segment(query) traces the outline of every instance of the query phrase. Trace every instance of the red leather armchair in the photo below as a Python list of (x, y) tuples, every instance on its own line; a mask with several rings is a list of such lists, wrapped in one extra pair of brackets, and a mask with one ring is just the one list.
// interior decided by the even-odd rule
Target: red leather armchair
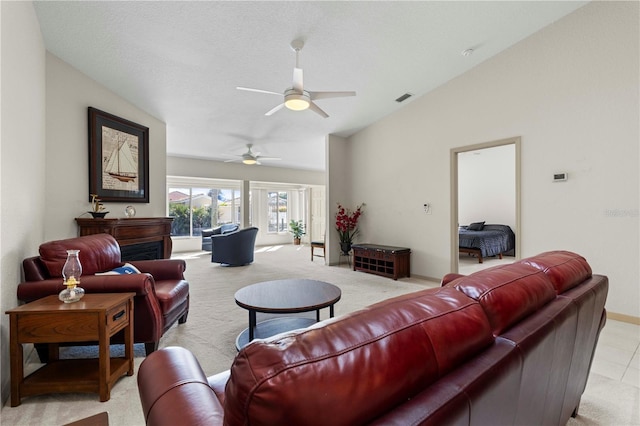
[[(181, 324), (186, 322), (189, 308), (189, 285), (183, 275), (187, 264), (182, 260), (168, 259), (136, 261), (127, 262), (139, 269), (141, 274), (121, 275), (94, 275), (98, 273), (110, 271), (122, 265), (120, 248), (116, 240), (109, 234), (96, 234), (88, 236), (48, 242), (41, 245), (39, 249), (40, 255), (28, 258), (23, 261), (24, 281), (18, 285), (17, 296), (20, 301), (27, 303), (46, 296), (57, 294), (63, 289), (61, 271), (67, 256), (66, 249), (80, 249), (79, 256), (83, 269), (80, 286), (88, 293), (105, 293), (134, 292), (134, 343), (144, 343), (147, 355), (156, 350), (162, 335), (177, 321)], [(46, 355), (39, 348), (41, 358)]]

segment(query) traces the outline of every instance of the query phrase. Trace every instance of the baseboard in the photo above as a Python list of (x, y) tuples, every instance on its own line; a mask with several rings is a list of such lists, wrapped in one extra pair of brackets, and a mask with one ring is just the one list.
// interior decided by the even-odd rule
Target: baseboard
[(442, 281), (440, 280), (442, 279), (433, 277), (423, 275), (415, 274), (411, 274), (412, 279), (413, 278), (422, 279), (427, 281), (431, 281), (438, 284)]
[(624, 322), (631, 323), (631, 324), (640, 325), (640, 317), (633, 316), (607, 311), (607, 318), (613, 320)]

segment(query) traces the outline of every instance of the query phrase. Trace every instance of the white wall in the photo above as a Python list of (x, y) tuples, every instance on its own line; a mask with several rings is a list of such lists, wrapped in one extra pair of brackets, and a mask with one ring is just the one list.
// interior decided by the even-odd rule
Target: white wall
[(106, 202), (105, 206), (109, 213), (106, 218), (125, 217), (124, 210), (127, 205), (134, 205), (138, 217), (166, 216), (166, 124), (145, 113), (47, 51), (46, 58), (46, 155), (47, 159), (46, 178), (46, 194), (47, 214), (45, 218), (45, 240), (66, 238), (77, 235), (77, 227), (74, 219), (86, 213), (90, 209), (88, 173), (88, 127), (87, 108), (91, 106), (149, 128), (149, 203), (124, 203)]
[[(334, 135), (328, 135), (326, 141), (326, 161), (327, 167), (326, 180), (327, 184), (325, 214), (327, 225), (325, 237), (325, 261), (331, 265), (339, 263), (340, 241), (335, 226), (335, 216), (338, 204), (351, 209), (365, 201), (360, 199), (353, 200), (351, 186), (352, 179), (351, 168), (351, 152), (348, 141), (344, 138)], [(361, 229), (365, 227), (370, 207), (365, 206), (364, 213), (361, 217), (359, 226)], [(363, 233), (363, 238), (356, 242), (367, 242), (367, 234)]]
[[(352, 196), (367, 203), (365, 238), (373, 242), (411, 247), (412, 274), (439, 277), (449, 272), (451, 243), (449, 155), (451, 148), (521, 136), (522, 256), (530, 256), (546, 250), (567, 249), (585, 255), (595, 272), (608, 275), (611, 283), (607, 305), (609, 311), (640, 317), (639, 269), (639, 115), (639, 2), (592, 2), (459, 77), (409, 104), (405, 108), (352, 136), (348, 144), (353, 155), (348, 167), (352, 175)], [(550, 178), (558, 170), (569, 172), (570, 180), (563, 184), (553, 183)], [(433, 215), (425, 215), (422, 206), (426, 201), (433, 205)]]
[(31, 2), (4, 2), (0, 3), (1, 64), (2, 68), (0, 88), (2, 95), (0, 112), (0, 251), (1, 255), (0, 272), (1, 279), (0, 304), (0, 400), (4, 403), (10, 395), (9, 318), (3, 312), (17, 306), (16, 289), (21, 279), (21, 263), (23, 259), (35, 252), (43, 237), (43, 220), (48, 208), (45, 203), (45, 50), (37, 19)]
[(458, 153), (458, 223), (463, 226), (475, 222), (484, 221), (488, 224), (500, 224), (509, 225), (515, 232), (516, 220), (515, 145), (512, 144)]

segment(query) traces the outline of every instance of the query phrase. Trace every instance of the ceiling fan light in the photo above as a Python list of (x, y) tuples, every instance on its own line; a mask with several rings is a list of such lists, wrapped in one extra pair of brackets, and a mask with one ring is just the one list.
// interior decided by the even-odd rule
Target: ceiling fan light
[(249, 158), (245, 158), (247, 159), (243, 159), (242, 162), (247, 165), (253, 165), (257, 163), (257, 160), (255, 159)]
[(300, 111), (304, 110), (308, 108), (310, 104), (309, 97), (304, 94), (293, 93), (285, 96), (285, 106), (289, 109), (295, 111)]

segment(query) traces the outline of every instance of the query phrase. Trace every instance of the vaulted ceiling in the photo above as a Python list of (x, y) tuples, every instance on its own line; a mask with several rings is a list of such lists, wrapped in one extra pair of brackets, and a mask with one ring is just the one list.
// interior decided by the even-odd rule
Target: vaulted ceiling
[[(480, 1), (344, 2), (286, 1), (280, 2), (210, 1), (127, 1), (121, 2), (45, 1), (34, 3), (47, 50), (143, 110), (167, 123), (167, 153), (171, 155), (225, 161), (245, 152), (249, 142), (264, 156), (279, 157), (280, 161), (264, 161), (262, 165), (317, 170), (325, 169), (324, 140), (327, 134), (347, 136), (388, 115), (587, 3), (576, 1)], [(291, 87), (296, 57), (290, 45), (293, 40), (304, 40), (298, 63), (304, 71), (304, 89), (312, 91), (356, 91), (356, 96), (315, 101), (330, 117), (324, 118), (310, 110), (296, 112), (284, 108), (267, 117), (265, 113), (284, 101), (282, 97), (271, 94), (236, 90), (240, 86), (281, 93)], [(403, 103), (394, 101), (406, 92), (414, 95)], [(461, 55), (467, 49), (474, 49), (470, 56)]]

